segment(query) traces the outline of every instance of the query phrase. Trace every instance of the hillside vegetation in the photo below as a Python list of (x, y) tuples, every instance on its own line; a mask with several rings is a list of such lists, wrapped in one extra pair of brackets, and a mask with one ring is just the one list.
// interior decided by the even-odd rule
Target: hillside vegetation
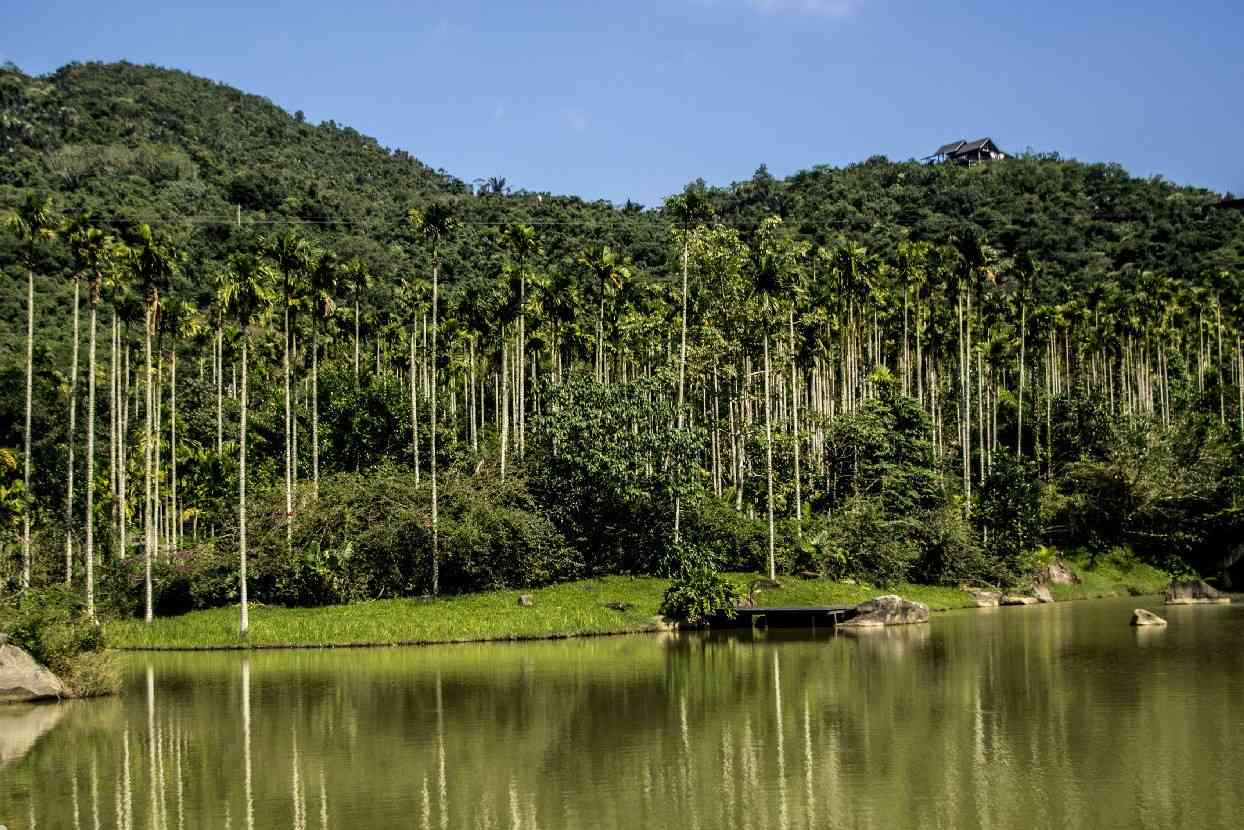
[[(305, 605), (543, 584), (608, 573), (685, 574), (704, 568), (814, 572), (884, 584), (1023, 583), (1040, 563), (1044, 543), (1096, 556), (1123, 546), (1160, 567), (1228, 577), (1240, 554), (1244, 400), (1241, 304), (1244, 216), (1212, 208), (1219, 194), (1130, 176), (1119, 167), (1033, 154), (973, 168), (872, 159), (844, 168), (818, 167), (778, 180), (762, 166), (751, 179), (719, 188), (696, 181), (661, 206), (619, 205), (507, 188), (503, 170), (478, 189), (332, 121), (314, 126), (260, 98), (179, 72), (127, 64), (73, 64), (43, 78), (0, 69), (0, 213), (18, 220), (0, 236), (0, 448), (0, 577), (11, 586), (68, 579), (118, 614), (165, 613), (238, 601), (242, 584), (264, 602)], [(27, 289), (34, 292), (31, 429), (25, 427)], [(98, 315), (95, 365), (88, 359), (90, 300)]]

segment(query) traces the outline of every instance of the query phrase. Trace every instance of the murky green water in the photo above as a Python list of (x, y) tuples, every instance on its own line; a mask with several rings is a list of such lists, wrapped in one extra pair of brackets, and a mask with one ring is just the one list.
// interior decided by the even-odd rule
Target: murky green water
[(18, 828), (530, 827), (573, 828), (1238, 827), (1244, 820), (1244, 606), (1160, 609), (1172, 622), (1166, 630), (1135, 630), (1126, 624), (1137, 599), (945, 614), (926, 627), (853, 635), (784, 632), (374, 650), (130, 655), (124, 698), (0, 711), (0, 824)]

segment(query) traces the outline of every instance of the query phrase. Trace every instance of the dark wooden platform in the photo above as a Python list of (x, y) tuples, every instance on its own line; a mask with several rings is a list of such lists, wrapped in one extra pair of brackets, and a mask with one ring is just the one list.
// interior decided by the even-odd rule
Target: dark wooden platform
[(855, 606), (846, 605), (834, 606), (787, 606), (765, 607), (737, 607), (734, 620), (721, 619), (712, 621), (713, 627), (831, 627), (856, 615)]

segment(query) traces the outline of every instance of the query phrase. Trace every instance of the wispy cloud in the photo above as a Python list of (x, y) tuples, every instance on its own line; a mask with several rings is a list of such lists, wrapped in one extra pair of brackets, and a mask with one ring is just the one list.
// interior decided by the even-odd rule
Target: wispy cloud
[(498, 103), (495, 108), (493, 114), (493, 121), (500, 121), (504, 119), (506, 114), (506, 109), (503, 103)]
[(563, 118), (567, 127), (576, 133), (581, 134), (585, 133), (589, 126), (589, 117), (587, 112), (578, 108), (570, 108), (563, 111)]
[(868, 0), (694, 0), (700, 5), (721, 7), (736, 6), (746, 6), (757, 12), (767, 14), (797, 14), (818, 15), (834, 17), (845, 17), (857, 11)]

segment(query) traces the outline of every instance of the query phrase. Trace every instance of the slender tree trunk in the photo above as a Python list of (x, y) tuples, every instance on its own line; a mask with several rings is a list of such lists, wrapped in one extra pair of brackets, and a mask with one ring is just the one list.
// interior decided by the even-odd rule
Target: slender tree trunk
[(249, 630), (247, 571), (247, 544), (246, 531), (247, 527), (246, 484), (247, 478), (246, 465), (247, 455), (248, 401), (248, 337), (243, 331), (242, 346), (242, 369), (239, 430), (239, 542), (240, 570), (239, 574), (240, 586), (240, 633), (245, 636)]
[(284, 519), (286, 548), (287, 554), (292, 548), (293, 484), (293, 465), (290, 371), (290, 347), (289, 302), (287, 294), (284, 305), (283, 326), (283, 366), (284, 408), (285, 502), (286, 510)]
[(356, 289), (354, 300), (354, 374), (357, 387), (359, 381), (360, 359), (360, 307), (358, 293)]
[(95, 439), (96, 341), (97, 304), (93, 292), (89, 301), (88, 378), (86, 440), (86, 464), (84, 485), (86, 490), (84, 554), (86, 613), (90, 620), (95, 621), (94, 586), (94, 493), (95, 489), (94, 472)]
[(799, 392), (795, 338), (793, 320), (793, 305), (789, 312), (789, 324), (791, 363), (791, 396), (792, 406), (791, 415), (794, 441), (793, 452), (795, 496), (795, 512), (797, 537), (802, 538), (801, 476), (800, 457), (801, 443), (799, 413)]
[(144, 463), (144, 527), (145, 621), (149, 625), (153, 619), (152, 565), (154, 554), (155, 536), (153, 490), (153, 411), (154, 407), (153, 392), (152, 331), (154, 324), (154, 303), (147, 302), (144, 337), (145, 360)]
[(65, 548), (65, 582), (67, 586), (72, 585), (73, 565), (73, 501), (74, 489), (77, 393), (79, 349), (79, 313), (80, 279), (74, 277), (73, 336), (70, 383), (69, 420), (67, 448), (67, 477), (65, 519), (66, 523)]
[(24, 427), (24, 473), (23, 482), (25, 498), (23, 505), (22, 567), (21, 587), (27, 590), (31, 584), (32, 561), (31, 544), (31, 523), (30, 506), (33, 501), (30, 497), (33, 372), (34, 302), (34, 289), (33, 270), (28, 270), (27, 298), (28, 302), (27, 327), (26, 360), (25, 414)]
[(1016, 455), (1022, 455), (1023, 406), (1026, 360), (1025, 350), (1026, 344), (1026, 302), (1021, 302), (1020, 351), (1017, 422)]
[(505, 481), (508, 450), (509, 427), (510, 421), (509, 413), (510, 409), (509, 398), (509, 373), (507, 357), (508, 351), (508, 345), (505, 330), (503, 326), (501, 337), (501, 357), (499, 407), (500, 405), (500, 472), (501, 480)]
[(766, 330), (764, 337), (764, 376), (766, 451), (767, 499), (768, 525), (768, 570), (770, 579), (776, 579), (775, 560), (775, 534), (774, 511), (772, 433), (771, 420), (769, 336)]
[(432, 323), (430, 353), (431, 367), (430, 443), (432, 545), (432, 593), (435, 597), (439, 592), (439, 538), (438, 515), (437, 431), (437, 412), (438, 408), (437, 393), (438, 381), (437, 352), (438, 315), (439, 263), (434, 254), (432, 297)]
[(179, 493), (178, 489), (177, 460), (177, 353), (175, 342), (171, 354), (170, 401), (171, 405), (170, 426), (170, 458), (172, 511), (170, 532), (172, 549), (176, 551), (179, 545), (180, 527)]
[(414, 483), (417, 488), (419, 484), (419, 396), (418, 392), (419, 382), (419, 372), (414, 351), (415, 331), (419, 331), (417, 325), (411, 333), (411, 456), (414, 461)]
[(223, 323), (218, 326), (215, 339), (217, 371), (216, 382), (216, 418), (217, 440), (217, 455), (223, 457), (223, 400), (224, 396), (223, 385)]
[[(319, 322), (317, 318), (313, 323), (312, 391), (312, 435), (313, 449), (312, 453), (313, 471), (313, 498), (318, 501), (319, 489), (319, 445), (318, 388), (318, 355), (319, 351), (318, 342)], [(413, 347), (412, 350), (412, 403), (414, 378), (413, 369)]]

